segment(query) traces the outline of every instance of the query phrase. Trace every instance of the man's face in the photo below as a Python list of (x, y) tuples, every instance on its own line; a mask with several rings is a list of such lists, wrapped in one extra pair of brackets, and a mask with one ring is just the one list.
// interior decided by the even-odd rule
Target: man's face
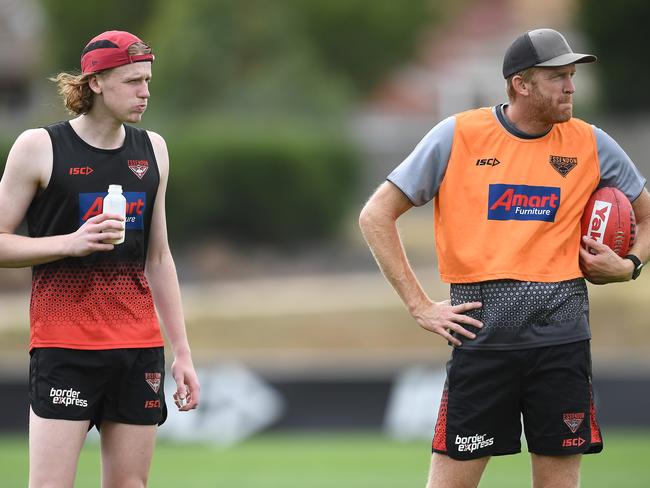
[(553, 124), (568, 121), (572, 116), (572, 96), (575, 91), (575, 87), (572, 79), (575, 73), (575, 64), (559, 67), (539, 67), (536, 71), (531, 82), (530, 96), (531, 108), (534, 112), (534, 117), (544, 123)]
[(117, 67), (105, 73), (98, 75), (97, 79), (101, 88), (104, 104), (115, 118), (123, 122), (136, 123), (140, 121), (147, 107), (147, 103), (150, 96), (148, 85), (151, 78), (151, 62), (137, 62)]

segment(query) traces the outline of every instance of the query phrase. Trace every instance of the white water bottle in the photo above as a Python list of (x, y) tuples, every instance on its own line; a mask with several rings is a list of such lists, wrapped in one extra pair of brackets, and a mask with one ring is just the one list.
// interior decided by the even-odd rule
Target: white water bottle
[[(126, 216), (126, 207), (127, 203), (122, 191), (122, 185), (110, 184), (108, 190), (108, 194), (103, 201), (103, 214), (114, 214), (121, 215), (125, 219)], [(121, 233), (121, 237), (117, 239), (103, 241), (104, 243), (117, 245), (123, 243), (125, 239), (125, 228)], [(127, 225), (124, 219), (122, 222), (123, 226)]]

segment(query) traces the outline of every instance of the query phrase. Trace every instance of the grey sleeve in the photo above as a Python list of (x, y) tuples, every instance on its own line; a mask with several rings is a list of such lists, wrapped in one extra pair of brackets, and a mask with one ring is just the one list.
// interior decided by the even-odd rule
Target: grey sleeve
[(614, 139), (604, 131), (593, 125), (597, 145), (598, 157), (599, 157), (601, 178), (598, 187), (616, 187), (626, 195), (630, 201), (634, 201), (641, 193), (646, 183), (646, 179), (642, 176), (630, 158)]
[(452, 116), (441, 121), (425, 136), (406, 159), (388, 175), (387, 180), (397, 186), (409, 199), (416, 206), (421, 206), (432, 200), (437, 193), (447, 168), (453, 141), (456, 119)]

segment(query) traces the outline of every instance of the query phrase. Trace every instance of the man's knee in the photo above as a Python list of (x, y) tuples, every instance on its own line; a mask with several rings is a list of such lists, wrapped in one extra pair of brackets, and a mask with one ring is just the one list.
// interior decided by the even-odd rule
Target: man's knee
[(122, 476), (114, 477), (111, 480), (102, 485), (106, 488), (146, 488), (147, 484), (147, 478), (145, 477), (137, 476)]
[(39, 479), (32, 476), (29, 481), (28, 488), (73, 488), (73, 483), (71, 482), (69, 483), (61, 480), (51, 479)]

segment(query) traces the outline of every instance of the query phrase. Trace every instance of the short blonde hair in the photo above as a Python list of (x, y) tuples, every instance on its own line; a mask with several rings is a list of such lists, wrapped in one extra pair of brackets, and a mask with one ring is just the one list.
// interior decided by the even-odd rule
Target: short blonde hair
[[(88, 113), (92, 108), (94, 101), (94, 94), (89, 85), (89, 80), (91, 76), (99, 75), (109, 72), (110, 69), (86, 75), (62, 72), (49, 79), (57, 84), (58, 91), (68, 112), (73, 115), (80, 115)], [(143, 43), (135, 43), (128, 47), (128, 55), (135, 55), (150, 54), (152, 51), (150, 47)]]
[(515, 73), (506, 79), (506, 90), (508, 98), (511, 102), (515, 99), (516, 93), (513, 85), (512, 80), (515, 76), (520, 76), (524, 82), (528, 83), (530, 82), (534, 82), (533, 78), (538, 69), (534, 67), (532, 67)]

